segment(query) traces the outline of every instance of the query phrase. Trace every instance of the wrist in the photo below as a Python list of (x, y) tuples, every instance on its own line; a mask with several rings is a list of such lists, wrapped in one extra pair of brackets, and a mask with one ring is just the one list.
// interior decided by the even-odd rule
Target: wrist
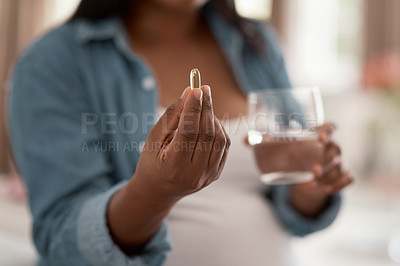
[(290, 189), (290, 193), (292, 197), (298, 200), (304, 201), (308, 203), (311, 203), (317, 201), (317, 202), (328, 198), (329, 196), (328, 194), (319, 189), (314, 187), (309, 187), (312, 185), (306, 184), (293, 184)]
[(126, 202), (130, 202), (135, 201), (144, 203), (154, 210), (160, 210), (158, 211), (169, 210), (179, 199), (179, 198), (171, 196), (162, 189), (161, 189), (159, 184), (154, 184), (145, 177), (141, 177), (136, 172), (131, 179), (126, 187), (126, 192), (124, 193), (126, 198)]
[(301, 214), (306, 217), (311, 218), (318, 216), (328, 203), (329, 195), (324, 193), (316, 192), (300, 188), (295, 185), (293, 185), (290, 190), (290, 204)]
[(110, 232), (115, 242), (128, 254), (132, 254), (141, 249), (159, 229), (163, 221), (175, 203), (170, 200), (164, 200), (150, 189), (143, 186), (139, 179), (133, 176), (126, 186), (119, 190), (111, 199), (107, 209), (107, 219)]

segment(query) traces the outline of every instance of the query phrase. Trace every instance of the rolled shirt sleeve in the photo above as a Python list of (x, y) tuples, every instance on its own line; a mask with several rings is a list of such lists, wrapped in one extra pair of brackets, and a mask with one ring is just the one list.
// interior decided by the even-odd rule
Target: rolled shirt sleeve
[(74, 58), (67, 50), (54, 52), (54, 47), (64, 47), (59, 44), (54, 44), (51, 39), (37, 47), (31, 48), (18, 62), (12, 75), (9, 105), (9, 120), (13, 155), (18, 169), (27, 187), (30, 207), (33, 218), (33, 239), (41, 258), (40, 265), (46, 266), (51, 265), (65, 266), (78, 265), (161, 265), (165, 260), (170, 246), (165, 221), (144, 249), (142, 253), (131, 257), (125, 255), (113, 241), (107, 226), (106, 212), (108, 203), (113, 194), (126, 184), (113, 176), (113, 166), (106, 153), (89, 148), (83, 152), (82, 144), (105, 140), (94, 126), (82, 133), (81, 117), (83, 113), (91, 112), (86, 97)]
[(131, 266), (142, 265), (161, 265), (165, 262), (166, 258), (165, 252), (170, 250), (170, 245), (166, 221), (164, 221), (159, 229), (142, 250), (144, 255), (138, 256), (128, 256), (113, 242), (108, 229), (106, 217), (106, 211), (108, 203), (113, 194), (128, 183), (123, 181), (112, 188), (105, 193), (94, 197), (85, 203), (82, 208), (78, 217), (77, 226), (78, 245), (80, 250), (87, 261), (94, 265), (102, 266), (115, 265), (127, 265)]
[(308, 218), (302, 215), (296, 210), (293, 207), (290, 203), (290, 185), (280, 185), (278, 186), (271, 186), (267, 196), (271, 200), (275, 214), (282, 225), (290, 232), (294, 235), (302, 237), (314, 232), (321, 230), (329, 226), (335, 219), (340, 209), (341, 203), (341, 196), (338, 194), (330, 196), (330, 197), (326, 206), (316, 218)]

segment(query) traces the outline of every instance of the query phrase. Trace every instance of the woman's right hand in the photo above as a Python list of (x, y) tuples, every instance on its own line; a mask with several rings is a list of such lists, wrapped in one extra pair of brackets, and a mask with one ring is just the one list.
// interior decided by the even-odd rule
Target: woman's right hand
[(200, 190), (216, 180), (220, 175), (226, 160), (230, 144), (230, 140), (219, 120), (214, 115), (210, 86), (204, 86), (194, 89), (186, 88), (179, 100), (168, 108), (150, 132), (141, 154), (133, 180), (136, 185), (152, 194), (156, 193), (158, 198), (175, 201), (185, 196)]
[(160, 227), (161, 223), (175, 203), (183, 197), (200, 190), (216, 180), (219, 176), (225, 164), (230, 144), (230, 140), (218, 119), (214, 116), (211, 95), (210, 87), (203, 86), (195, 89), (186, 88), (182, 96), (177, 102), (170, 106), (151, 130), (143, 149), (134, 175), (126, 186), (117, 192), (110, 201), (107, 211), (108, 225), (113, 239), (126, 254), (133, 254), (138, 253)]

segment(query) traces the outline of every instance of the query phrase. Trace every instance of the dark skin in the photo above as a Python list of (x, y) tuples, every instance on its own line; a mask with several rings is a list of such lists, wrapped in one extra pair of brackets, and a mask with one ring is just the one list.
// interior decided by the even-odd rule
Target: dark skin
[[(247, 109), (246, 97), (239, 88), (234, 76), (217, 43), (206, 24), (200, 17), (198, 10), (201, 6), (201, 2), (208, 2), (203, 0), (198, 1), (180, 0), (173, 1), (169, 0), (157, 0), (155, 1), (146, 1), (137, 7), (135, 12), (131, 16), (134, 20), (125, 21), (130, 35), (133, 49), (144, 57), (150, 65), (157, 79), (159, 87), (159, 94), (160, 104), (165, 107), (174, 103), (181, 93), (183, 88), (188, 86), (190, 70), (195, 67), (200, 70), (203, 84), (208, 84), (213, 90), (214, 112), (220, 119), (226, 114), (233, 118), (246, 113)], [(166, 5), (170, 2), (193, 2), (193, 6), (177, 8)]]
[[(231, 141), (217, 118), (234, 118), (246, 113), (247, 109), (246, 97), (240, 90), (232, 72), (206, 23), (200, 18), (199, 10), (208, 0), (146, 0), (135, 6), (131, 16), (124, 21), (130, 38), (133, 50), (141, 55), (151, 67), (158, 81), (160, 105), (170, 108), (151, 131), (145, 145), (135, 172), (128, 185), (115, 194), (111, 200), (107, 212), (109, 228), (116, 243), (128, 254), (136, 253), (151, 237), (156, 232), (171, 209), (181, 198), (196, 192), (209, 185), (218, 178), (223, 168)], [(306, 184), (293, 186), (290, 200), (293, 206), (303, 215), (312, 217), (318, 214), (326, 204), (329, 195), (338, 191), (347, 185), (348, 180), (343, 180), (343, 174), (339, 172), (332, 174), (327, 179), (327, 175), (316, 171), (320, 185)], [(181, 99), (182, 90), (188, 85), (188, 74), (193, 67), (200, 68), (203, 84), (209, 84), (212, 89), (212, 95), (208, 85), (193, 91), (186, 89)], [(201, 144), (212, 149), (201, 149), (201, 151), (184, 151), (180, 149), (174, 149), (175, 145), (190, 144), (199, 145), (197, 140), (201, 140)], [(325, 186), (339, 183), (343, 184), (335, 186), (336, 190), (326, 191)], [(162, 143), (161, 148), (152, 149), (156, 143)], [(222, 149), (213, 149), (216, 142)], [(185, 122), (190, 122), (189, 128), (184, 128)], [(326, 139), (331, 134), (327, 130)], [(202, 117), (209, 117), (207, 121)]]
[(323, 155), (313, 166), (311, 170), (314, 174), (315, 178), (313, 181), (306, 183), (293, 185), (291, 191), (291, 197), (290, 201), (294, 208), (299, 211), (303, 215), (312, 218), (316, 217), (325, 206), (329, 196), (339, 193), (344, 188), (351, 184), (353, 180), (351, 173), (343, 168), (341, 160), (341, 150), (338, 144), (332, 140), (333, 134), (336, 129), (335, 124), (327, 123), (320, 127), (318, 131), (318, 138), (320, 142), (324, 144), (324, 151)]
[(170, 106), (150, 132), (143, 149), (135, 173), (127, 185), (114, 195), (110, 202), (107, 212), (109, 228), (116, 243), (128, 254), (134, 254), (146, 243), (157, 230), (173, 205), (182, 198), (198, 191), (209, 185), (219, 177), (226, 160), (230, 144), (230, 140), (219, 121), (214, 115), (210, 87), (204, 86), (193, 90), (186, 88), (180, 99)]

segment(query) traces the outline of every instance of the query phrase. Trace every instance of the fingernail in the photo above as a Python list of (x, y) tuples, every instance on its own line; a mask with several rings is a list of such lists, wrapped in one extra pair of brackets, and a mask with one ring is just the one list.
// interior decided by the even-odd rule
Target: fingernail
[(194, 97), (198, 99), (199, 100), (201, 100), (203, 95), (203, 94), (202, 90), (198, 88), (194, 88), (193, 91), (193, 93)]
[(186, 87), (185, 89), (182, 93), (180, 97), (181, 100), (186, 94), (187, 90), (187, 89)]
[(205, 86), (205, 91), (208, 96), (211, 97), (211, 88), (209, 86), (205, 85), (204, 88)]
[(326, 187), (324, 190), (327, 194), (328, 192), (328, 194), (333, 192), (333, 188), (329, 186), (330, 187)]

